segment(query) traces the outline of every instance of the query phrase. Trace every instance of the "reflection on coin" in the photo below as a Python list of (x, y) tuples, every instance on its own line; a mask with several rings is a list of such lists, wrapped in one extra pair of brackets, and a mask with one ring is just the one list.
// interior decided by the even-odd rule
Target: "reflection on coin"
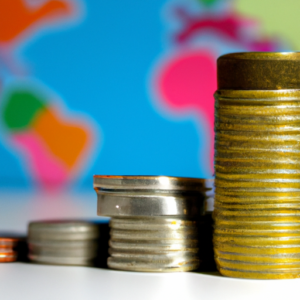
[(11, 262), (16, 261), (17, 257), (17, 252), (13, 251), (8, 251), (6, 252), (1, 249), (0, 250), (0, 262)]
[(0, 237), (0, 262), (12, 262), (17, 260), (18, 254), (16, 250), (17, 244), (21, 241), (17, 238), (5, 237)]

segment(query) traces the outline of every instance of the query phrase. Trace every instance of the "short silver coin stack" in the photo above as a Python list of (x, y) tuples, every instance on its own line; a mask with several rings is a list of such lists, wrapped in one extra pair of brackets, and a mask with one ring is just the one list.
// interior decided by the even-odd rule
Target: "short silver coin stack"
[(51, 221), (47, 222), (30, 222), (28, 230), (28, 238), (29, 256), (30, 260), (40, 263), (64, 265), (92, 265), (97, 256), (98, 246), (98, 240), (100, 235), (99, 228), (96, 224), (80, 221)]
[(203, 214), (206, 188), (204, 179), (171, 177), (163, 176), (96, 176), (94, 178), (94, 188), (97, 193), (98, 201), (98, 215), (111, 217), (110, 226), (110, 233), (108, 266), (114, 269), (151, 272), (165, 272), (188, 271), (198, 269), (200, 262), (198, 254), (199, 250), (197, 220)]

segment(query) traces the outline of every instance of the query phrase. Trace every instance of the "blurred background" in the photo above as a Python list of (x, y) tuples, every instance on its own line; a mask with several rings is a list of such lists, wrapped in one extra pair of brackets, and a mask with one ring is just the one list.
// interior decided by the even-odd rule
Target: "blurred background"
[(287, 51), (300, 49), (298, 33), (300, 2), (295, 0), (161, 0), (143, 1), (131, 0), (115, 2), (111, 1), (76, 0), (0, 0), (0, 230), (25, 231), (29, 220), (70, 217), (96, 218), (96, 195), (93, 191), (92, 175), (96, 174), (127, 175), (163, 175), (213, 178), (213, 139), (214, 101), (213, 94), (216, 89), (216, 57), (229, 52), (246, 51)]

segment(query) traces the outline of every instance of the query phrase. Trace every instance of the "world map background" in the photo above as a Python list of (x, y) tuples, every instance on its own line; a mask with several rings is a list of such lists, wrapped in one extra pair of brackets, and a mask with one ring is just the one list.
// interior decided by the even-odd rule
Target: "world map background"
[[(280, 51), (295, 50), (300, 42), (289, 28), (297, 26), (296, 19), (280, 28), (269, 18), (272, 11), (264, 15), (257, 8), (262, 4), (258, 1), (233, 0), (181, 0), (140, 2), (131, 0), (124, 2), (94, 1), (37, 1), (11, 0), (9, 6), (5, 0), (0, 2), (0, 10), (6, 18), (0, 16), (0, 64), (1, 99), (0, 108), (0, 188), (51, 189), (62, 188), (83, 189), (92, 187), (92, 174), (159, 175), (202, 177), (213, 177), (213, 93), (216, 89), (215, 66), (216, 57), (225, 53), (240, 51)], [(27, 114), (27, 119), (20, 125), (8, 120), (19, 120), (24, 114), (29, 98), (39, 104)], [(290, 16), (286, 9), (296, 10), (300, 5), (291, 1), (290, 6), (282, 4), (281, 23)], [(10, 26), (14, 19), (18, 20), (19, 28)], [(265, 0), (264, 9), (271, 7), (270, 0)], [(80, 135), (82, 142), (75, 146)], [(276, 5), (277, 15), (281, 11)]]

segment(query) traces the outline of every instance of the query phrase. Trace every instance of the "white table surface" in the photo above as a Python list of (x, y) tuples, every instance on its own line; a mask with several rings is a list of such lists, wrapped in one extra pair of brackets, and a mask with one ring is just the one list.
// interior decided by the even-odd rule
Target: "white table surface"
[[(0, 263), (0, 300), (89, 300), (95, 299), (100, 300), (124, 299), (137, 300), (175, 300), (179, 299), (190, 300), (246, 300), (251, 299), (260, 300), (283, 300), (300, 299), (300, 279), (288, 280), (248, 280), (227, 278), (216, 275), (211, 275), (196, 273), (148, 273), (128, 272), (82, 267), (70, 267), (17, 263)], [(87, 193), (71, 193), (11, 192), (0, 192), (0, 231), (16, 232), (26, 234), (28, 222), (33, 220), (73, 218), (96, 218), (96, 194), (92, 190)]]
[(1, 263), (0, 268), (0, 299), (7, 300), (53, 300), (60, 299), (80, 300), (106, 299), (155, 300), (165, 299), (175, 300), (179, 299), (224, 300), (242, 300), (253, 299), (257, 300), (282, 299), (300, 299), (300, 279), (286, 280), (248, 280), (227, 278), (216, 275), (211, 275), (196, 273), (148, 273), (128, 272), (82, 267), (72, 267), (16, 263)]

